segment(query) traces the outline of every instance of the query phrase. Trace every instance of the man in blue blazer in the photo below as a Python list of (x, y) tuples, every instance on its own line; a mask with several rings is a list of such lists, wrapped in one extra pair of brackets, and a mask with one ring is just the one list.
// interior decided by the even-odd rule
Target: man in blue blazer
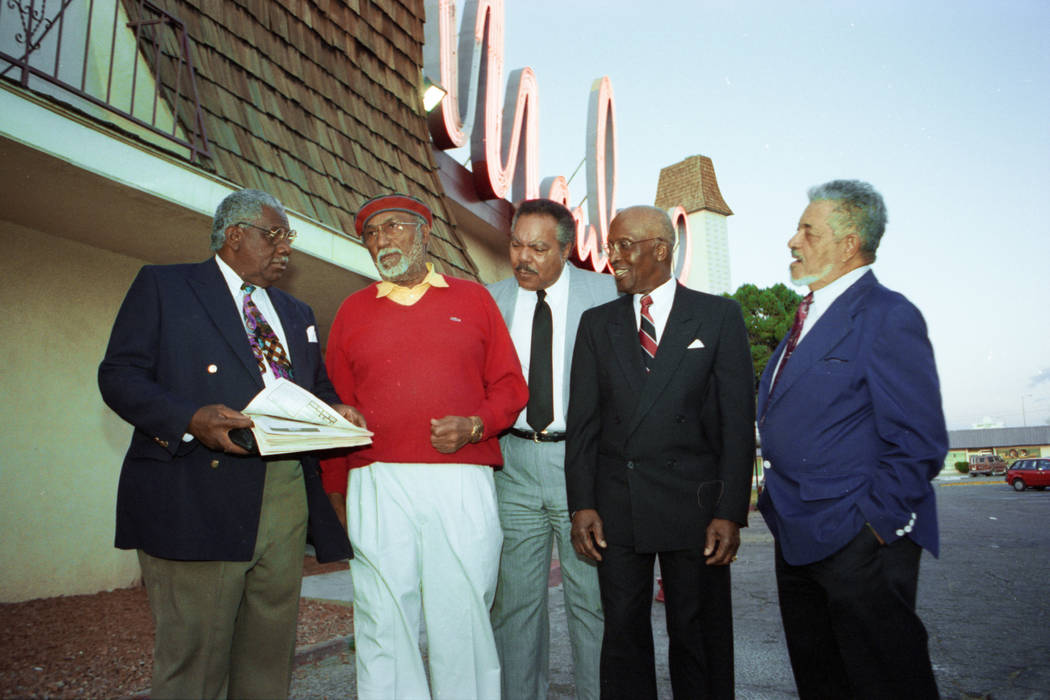
[[(546, 700), (549, 686), (549, 645), (548, 584), (553, 537), (557, 539), (575, 674), (576, 697), (580, 700), (597, 700), (603, 619), (595, 564), (576, 555), (571, 542), (565, 482), (565, 419), (568, 409), (571, 359), (581, 316), (585, 310), (616, 298), (616, 288), (612, 276), (583, 270), (566, 263), (575, 241), (575, 221), (569, 209), (547, 198), (522, 201), (513, 219), (509, 247), (513, 276), (488, 286), (515, 341), (524, 374), (530, 378), (530, 404), (500, 441), (505, 464), (495, 477), (504, 537), (498, 584), (491, 616), (501, 663), (503, 700)], [(552, 320), (544, 349), (547, 371), (540, 379), (531, 361), (541, 346), (532, 342), (540, 291)], [(549, 412), (536, 419), (537, 402), (542, 402)]]
[(929, 658), (926, 631), (914, 610), (921, 548), (938, 553), (938, 532), (934, 493), (930, 483), (942, 467), (948, 444), (934, 357), (922, 315), (905, 297), (880, 285), (870, 268), (887, 221), (883, 198), (866, 182), (834, 181), (810, 189), (808, 205), (790, 242), (792, 280), (809, 287), (791, 331), (773, 354), (759, 384), (758, 415), (766, 483), (758, 504), (776, 540), (776, 571), (782, 619), (800, 698), (938, 698), (938, 693)]
[(118, 484), (116, 547), (137, 550), (156, 628), (151, 698), (286, 697), (290, 685), (302, 564), (308, 529), (320, 561), (351, 557), (349, 542), (321, 486), (316, 459), (307, 455), (267, 459), (234, 445), (227, 432), (252, 425), (240, 411), (267, 382), (284, 375), (331, 404), (345, 417), (360, 423), (359, 414), (339, 402), (323, 365), (311, 308), (270, 285), (284, 276), (295, 235), (280, 203), (269, 194), (243, 189), (224, 198), (214, 216), (211, 246), (216, 255), (202, 263), (143, 267), (131, 286), (117, 316), (98, 378), (105, 403), (135, 427)]

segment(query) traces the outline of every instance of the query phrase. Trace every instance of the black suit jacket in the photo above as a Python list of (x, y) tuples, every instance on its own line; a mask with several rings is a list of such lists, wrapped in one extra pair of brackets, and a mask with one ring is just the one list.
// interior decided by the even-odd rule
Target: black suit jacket
[(594, 507), (602, 518), (605, 536), (610, 542), (649, 552), (702, 547), (711, 517), (725, 518), (746, 525), (754, 450), (753, 373), (748, 339), (739, 306), (732, 300), (697, 292), (678, 285), (670, 314), (649, 374), (645, 373), (631, 295), (589, 310), (582, 316), (573, 356), (567, 442), (566, 479), (570, 512)]
[[(181, 440), (196, 409), (217, 402), (241, 410), (264, 385), (238, 309), (214, 258), (201, 263), (143, 267), (131, 286), (117, 315), (105, 357), (99, 367), (99, 383), (104, 402), (135, 428), (121, 471), (117, 500), (116, 546), (170, 559), (245, 561), (253, 556), (265, 478), (265, 462), (260, 456), (238, 456), (212, 451), (194, 439), (188, 443)], [(267, 291), (286, 334), (295, 382), (327, 402), (339, 401), (324, 368), (310, 306), (272, 287)], [(322, 562), (351, 557), (350, 545), (321, 486), (316, 458), (297, 454), (302, 464), (309, 507), (309, 536)]]

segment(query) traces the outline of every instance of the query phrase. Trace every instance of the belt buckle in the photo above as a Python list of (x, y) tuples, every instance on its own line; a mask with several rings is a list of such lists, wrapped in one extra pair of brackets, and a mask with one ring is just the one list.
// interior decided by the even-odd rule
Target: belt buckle
[(546, 430), (542, 431), (538, 432), (534, 431), (533, 433), (532, 440), (533, 438), (534, 443), (539, 444), (541, 441), (540, 437), (544, 432), (545, 434)]

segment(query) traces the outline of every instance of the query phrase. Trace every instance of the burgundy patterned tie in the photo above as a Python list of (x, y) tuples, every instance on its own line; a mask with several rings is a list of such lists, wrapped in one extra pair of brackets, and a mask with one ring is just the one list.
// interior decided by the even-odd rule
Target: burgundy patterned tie
[(787, 362), (797, 345), (799, 341), (802, 329), (808, 313), (813, 297), (812, 291), (804, 297), (797, 310), (793, 324), (779, 366), (769, 393), (772, 394)]
[(248, 331), (248, 337), (253, 353), (258, 361), (260, 373), (265, 373), (267, 363), (276, 377), (292, 378), (292, 368), (286, 352), (278, 337), (250, 296), (256, 289), (255, 285), (244, 283), (241, 288), (245, 293), (243, 304), (243, 315)]
[(655, 325), (649, 309), (653, 302), (651, 295), (644, 295), (640, 301), (641, 307), (641, 319), (639, 331), (639, 341), (643, 351), (643, 361), (645, 365), (646, 372), (650, 371), (653, 358), (654, 358), (658, 348), (656, 337)]

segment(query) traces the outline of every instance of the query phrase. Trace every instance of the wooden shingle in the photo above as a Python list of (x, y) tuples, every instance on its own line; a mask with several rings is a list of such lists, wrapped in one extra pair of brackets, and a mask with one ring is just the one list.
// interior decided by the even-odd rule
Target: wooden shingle
[[(425, 201), (435, 214), (431, 248), (440, 271), (476, 280), (477, 270), (459, 239), (437, 175), (418, 91), (421, 72), (424, 13), (422, 0), (286, 0), (277, 3), (254, 0), (157, 0), (158, 5), (185, 23), (190, 37), (205, 125), (214, 156), (200, 165), (233, 182), (270, 191), (289, 207), (342, 232), (352, 231), (353, 215), (364, 200), (383, 192), (404, 191)], [(171, 63), (177, 48), (164, 44), (165, 57), (155, 69), (162, 84), (172, 85)], [(180, 104), (178, 117), (187, 123), (194, 117), (192, 108)], [(123, 0), (133, 17), (137, 0)]]

